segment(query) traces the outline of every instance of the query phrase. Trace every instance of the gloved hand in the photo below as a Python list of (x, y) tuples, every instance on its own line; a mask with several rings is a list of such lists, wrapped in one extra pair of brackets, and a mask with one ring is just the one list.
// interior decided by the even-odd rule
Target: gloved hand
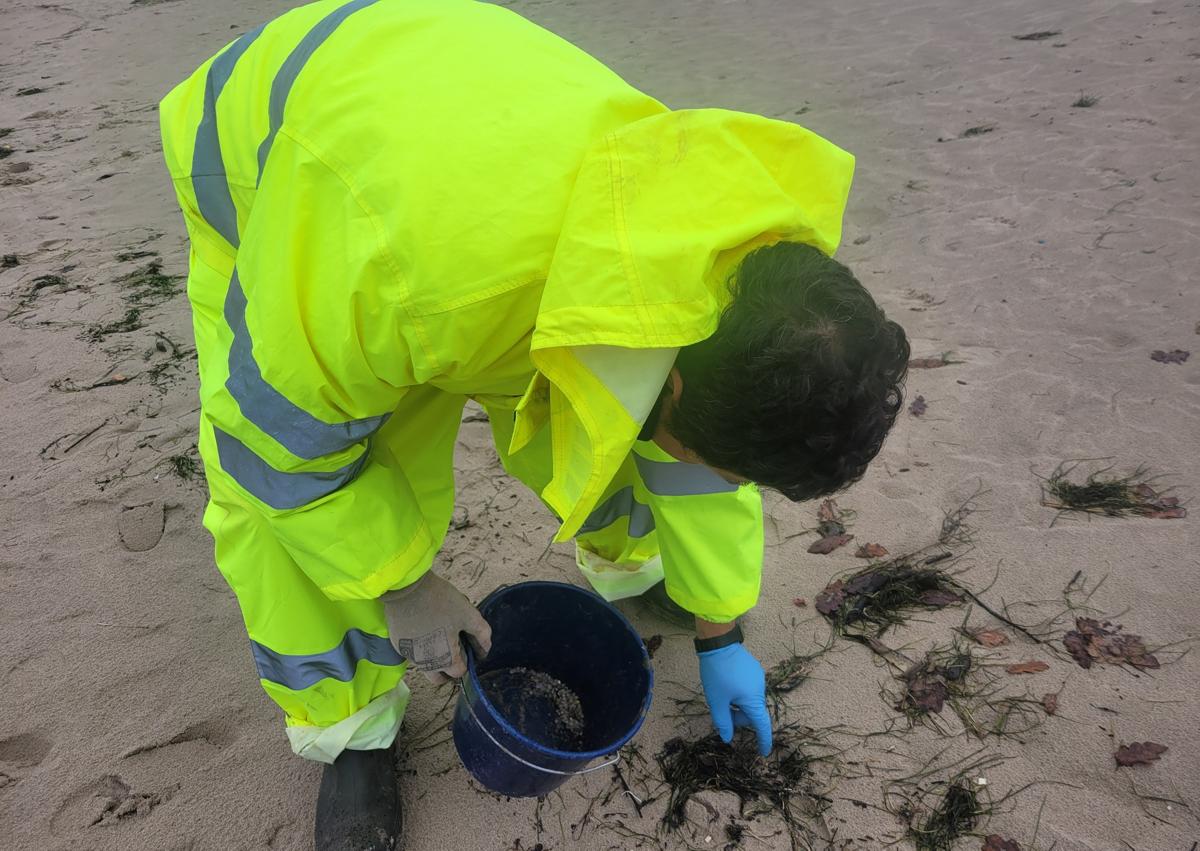
[(761, 664), (740, 642), (714, 650), (698, 653), (701, 682), (716, 731), (724, 743), (731, 741), (735, 726), (753, 728), (756, 733), (760, 755), (767, 756), (772, 750), (772, 726), (766, 703), (765, 676)]
[(438, 684), (463, 676), (467, 670), (459, 634), (465, 632), (480, 658), (485, 657), (491, 648), (491, 627), (471, 602), (449, 582), (430, 571), (407, 587), (384, 594), (379, 598), (383, 603), (390, 636), (398, 651), (416, 669), (422, 671), (431, 682)]

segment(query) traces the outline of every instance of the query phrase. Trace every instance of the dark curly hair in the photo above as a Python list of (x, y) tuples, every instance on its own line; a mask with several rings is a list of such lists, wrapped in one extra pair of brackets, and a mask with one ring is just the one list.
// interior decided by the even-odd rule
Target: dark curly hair
[(732, 297), (713, 336), (680, 350), (676, 363), (682, 378), (682, 392), (665, 425), (669, 432), (710, 466), (726, 470), (799, 501), (830, 495), (859, 479), (881, 447), (902, 405), (902, 392), (910, 351), (904, 330), (888, 318), (848, 268), (807, 244), (783, 242), (755, 250), (744, 258), (730, 277)]

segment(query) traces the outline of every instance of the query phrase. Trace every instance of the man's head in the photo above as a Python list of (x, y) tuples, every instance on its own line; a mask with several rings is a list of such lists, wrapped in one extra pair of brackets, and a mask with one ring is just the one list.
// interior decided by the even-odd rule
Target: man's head
[(783, 242), (753, 251), (739, 264), (731, 279), (732, 297), (712, 337), (680, 350), (654, 429), (656, 440), (678, 457), (707, 464), (733, 480), (744, 479), (777, 490), (796, 502), (828, 495), (859, 479), (880, 448), (901, 407), (909, 348), (903, 329), (888, 319), (847, 267), (805, 244)]

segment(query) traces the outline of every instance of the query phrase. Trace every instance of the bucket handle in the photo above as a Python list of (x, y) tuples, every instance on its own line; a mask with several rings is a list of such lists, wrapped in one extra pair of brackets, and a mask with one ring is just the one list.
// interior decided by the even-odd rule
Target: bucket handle
[(540, 766), (529, 761), (514, 753), (497, 740), (483, 724), (476, 714), (466, 693), (465, 686), (460, 679), (459, 684), (464, 704), (472, 718), (480, 729), (494, 745), (511, 758), (525, 766), (545, 773), (562, 776), (573, 776), (585, 774), (611, 766), (620, 761), (619, 753), (614, 754), (611, 758), (604, 762), (575, 771), (561, 771)]

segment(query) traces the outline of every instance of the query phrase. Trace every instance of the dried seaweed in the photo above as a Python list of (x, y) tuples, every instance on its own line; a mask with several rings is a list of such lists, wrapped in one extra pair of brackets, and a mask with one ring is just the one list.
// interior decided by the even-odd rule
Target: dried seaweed
[(753, 733), (741, 730), (730, 744), (724, 744), (715, 733), (696, 740), (677, 737), (668, 741), (656, 758), (670, 792), (661, 826), (669, 832), (679, 831), (688, 821), (686, 807), (696, 794), (707, 791), (730, 792), (738, 796), (743, 816), (748, 806), (763, 807), (779, 815), (788, 831), (793, 849), (797, 848), (799, 839), (808, 831), (799, 815), (823, 812), (830, 802), (821, 790), (823, 785), (813, 769), (819, 763), (830, 762), (832, 757), (823, 747), (815, 731), (790, 724), (775, 731), (773, 752), (769, 757), (759, 757)]
[(1062, 462), (1043, 483), (1042, 504), (1064, 513), (1070, 511), (1111, 516), (1140, 516), (1163, 519), (1181, 518), (1186, 516), (1186, 510), (1180, 504), (1179, 498), (1153, 489), (1146, 467), (1139, 467), (1131, 474), (1124, 476), (1109, 475), (1111, 466), (1091, 473), (1082, 483), (1072, 482), (1069, 478), (1081, 462)]

